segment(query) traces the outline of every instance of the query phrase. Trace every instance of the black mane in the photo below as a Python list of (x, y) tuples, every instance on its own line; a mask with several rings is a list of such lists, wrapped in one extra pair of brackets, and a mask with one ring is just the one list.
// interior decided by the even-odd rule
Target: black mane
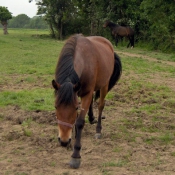
[(74, 58), (75, 50), (77, 42), (77, 37), (80, 35), (75, 35), (71, 37), (70, 37), (64, 46), (61, 52), (58, 63), (56, 69), (56, 75), (55, 73), (56, 82), (60, 85), (61, 85), (57, 92), (56, 90), (57, 100), (57, 105), (61, 104), (59, 103), (69, 104), (74, 102), (75, 98), (75, 94), (73, 89), (73, 85), (77, 84), (79, 82), (79, 78), (77, 74), (74, 69), (74, 62), (73, 64)]
[(109, 27), (113, 27), (118, 26), (114, 23), (109, 21), (108, 24)]

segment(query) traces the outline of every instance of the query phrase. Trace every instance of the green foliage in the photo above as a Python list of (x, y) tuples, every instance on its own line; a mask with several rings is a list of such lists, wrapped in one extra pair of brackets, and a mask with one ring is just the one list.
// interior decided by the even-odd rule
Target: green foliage
[(165, 52), (174, 52), (175, 48), (175, 16), (174, 12), (175, 10), (175, 6), (174, 1), (165, 1), (161, 0), (152, 2), (151, 0), (118, 0), (120, 1), (113, 0), (109, 1), (99, 0), (95, 0), (91, 1), (87, 0), (82, 1), (78, 0), (68, 1), (70, 0), (42, 0), (38, 2), (36, 1), (39, 6), (38, 10), (38, 14), (46, 15), (44, 17), (48, 24), (51, 32), (52, 37), (55, 37), (61, 39), (66, 38), (71, 35), (75, 33), (82, 33), (85, 35), (99, 35), (103, 36), (107, 38), (112, 42), (114, 42), (111, 36), (111, 32), (107, 29), (103, 29), (103, 24), (106, 19), (108, 19), (120, 25), (128, 25), (132, 27), (135, 31), (135, 38), (136, 48), (139, 44), (142, 48), (146, 42), (146, 47), (152, 50), (161, 50)]
[(38, 16), (31, 18), (29, 22), (29, 24), (25, 25), (25, 28), (38, 29), (48, 29), (48, 26), (46, 22), (43, 17), (36, 17)]
[(8, 23), (9, 28), (23, 28), (38, 29), (47, 29), (48, 27), (48, 26), (44, 20), (44, 18), (42, 17), (34, 16), (36, 17), (30, 18), (26, 15), (25, 14), (21, 14), (17, 16), (12, 18), (13, 19), (9, 20), (9, 25)]
[(36, 14), (40, 15), (44, 14), (45, 15), (44, 17), (48, 24), (49, 24), (51, 31), (52, 36), (57, 38), (62, 39), (62, 31), (63, 23), (67, 21), (69, 21), (74, 18), (74, 13), (76, 13), (76, 9), (73, 5), (72, 1), (68, 0), (49, 0), (51, 1), (46, 0), (42, 0), (42, 1), (37, 2), (38, 8), (38, 13)]
[(24, 28), (26, 24), (27, 25), (29, 23), (30, 19), (27, 15), (23, 14), (21, 14), (17, 16), (12, 18), (9, 22), (9, 27), (16, 28)]
[(147, 21), (148, 26), (147, 31), (145, 34), (145, 40), (148, 40), (152, 45), (154, 50), (155, 49), (160, 49), (166, 51), (172, 50), (175, 49), (175, 23), (175, 15), (174, 13), (175, 9), (175, 5), (174, 1), (168, 1), (158, 0), (160, 1), (143, 0), (143, 1), (140, 6), (141, 11), (142, 9), (141, 18), (145, 21)]
[(8, 20), (12, 18), (12, 16), (8, 9), (5, 7), (0, 6), (0, 22), (3, 22)]

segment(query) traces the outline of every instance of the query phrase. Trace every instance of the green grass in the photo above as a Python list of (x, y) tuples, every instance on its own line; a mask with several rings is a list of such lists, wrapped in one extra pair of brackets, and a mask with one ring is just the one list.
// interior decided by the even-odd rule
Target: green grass
[(103, 167), (122, 167), (126, 165), (128, 163), (127, 160), (123, 159), (120, 159), (122, 160), (118, 160), (116, 163), (116, 161), (112, 161), (106, 162), (103, 164)]
[[(4, 35), (0, 34), (0, 49), (3, 50), (3, 54), (1, 54), (0, 61), (1, 62), (0, 67), (1, 72), (0, 81), (1, 85), (7, 84), (5, 85), (13, 84), (18, 86), (22, 83), (26, 85), (26, 89), (28, 84), (37, 84), (41, 87), (40, 89), (34, 86), (29, 90), (24, 90), (25, 86), (22, 90), (15, 91), (3, 89), (0, 94), (0, 106), (13, 105), (17, 105), (26, 110), (34, 110), (38, 109), (43, 110), (53, 110), (53, 91), (51, 88), (51, 81), (54, 77), (54, 73), (59, 54), (64, 42), (55, 40), (45, 36), (49, 35), (49, 33), (47, 30), (38, 30), (20, 29), (22, 30), (9, 29), (9, 35)], [(140, 58), (136, 58), (122, 57), (123, 71), (125, 74), (130, 72), (132, 69), (137, 74), (146, 74), (147, 77), (154, 73), (158, 72), (163, 73), (167, 72), (170, 76), (174, 76), (175, 72), (174, 67), (167, 65), (163, 65), (157, 62), (151, 63), (147, 60)], [(128, 95), (132, 96), (137, 90), (145, 88), (149, 91), (155, 88), (153, 84), (146, 84), (146, 88), (143, 81), (132, 80), (134, 81), (130, 81), (131, 85), (128, 91)], [(136, 48), (134, 49), (130, 49), (130, 53), (138, 53), (143, 54), (148, 51), (141, 50)], [(106, 98), (109, 100), (113, 99), (115, 92), (109, 92)], [(157, 55), (159, 59), (163, 58), (165, 54), (148, 52), (153, 54), (153, 56)], [(147, 109), (147, 106), (141, 108), (141, 110), (147, 110), (151, 112), (155, 108), (154, 104), (150, 109)], [(154, 101), (159, 100), (159, 97), (155, 94), (153, 95)], [(148, 97), (142, 99), (143, 103), (151, 99)], [(174, 105), (174, 101), (172, 100), (166, 103), (169, 104)], [(125, 51), (129, 51), (123, 47), (119, 47), (119, 49), (123, 49)], [(168, 90), (164, 89), (166, 91), (161, 93), (164, 94)]]
[(172, 74), (170, 75), (174, 77), (175, 73), (175, 70), (173, 66), (167, 65), (166, 64), (164, 65), (158, 62), (154, 62), (147, 60), (141, 58), (133, 57), (132, 58), (127, 56), (128, 57), (124, 56), (122, 57), (123, 65), (123, 69), (124, 71), (128, 71), (132, 70), (137, 74), (146, 74), (147, 76), (154, 73), (160, 72), (160, 73), (162, 72)]
[(113, 93), (115, 92), (108, 92), (107, 96), (106, 94), (106, 99), (110, 100), (111, 99), (113, 98), (115, 94)]
[(28, 129), (24, 129), (24, 135), (28, 137), (31, 137), (32, 133), (33, 132)]
[(51, 89), (33, 89), (31, 90), (22, 90), (17, 92), (9, 91), (4, 91), (0, 93), (0, 106), (5, 107), (3, 106), (12, 105), (17, 105), (21, 107), (22, 109), (27, 110), (53, 110), (54, 108), (54, 99), (53, 90)]
[(63, 45), (63, 42), (58, 42), (57, 40), (53, 40), (48, 38), (44, 39), (42, 38), (34, 37), (31, 35), (38, 34), (48, 33), (48, 31), (38, 30), (20, 30), (22, 31), (14, 30), (9, 30), (10, 35), (0, 35), (1, 38), (0, 43), (0, 47), (3, 52), (0, 59), (1, 62), (0, 67), (1, 72), (3, 76), (9, 74), (24, 74), (31, 75), (29, 74), (40, 75), (49, 75), (47, 74), (53, 75), (55, 68), (55, 64), (56, 64), (59, 53)]
[(31, 119), (33, 118), (30, 118), (26, 119), (26, 120), (22, 122), (22, 126), (25, 127), (29, 127), (31, 124), (33, 120)]
[(170, 133), (166, 132), (168, 133), (163, 133), (158, 136), (154, 136), (153, 138), (153, 136), (149, 138), (148, 138), (144, 141), (148, 144), (152, 144), (156, 142), (159, 142), (161, 144), (166, 145), (170, 143), (174, 140), (174, 135), (171, 133)]
[(170, 61), (175, 62), (175, 54), (173, 53), (163, 53), (160, 51), (154, 51), (149, 49), (144, 46), (142, 48), (141, 44), (140, 46), (136, 44), (134, 49), (129, 49), (125, 47), (127, 44), (128, 43), (124, 44), (123, 43), (123, 47), (120, 43), (117, 48), (115, 46), (115, 49), (120, 51), (127, 52), (135, 54), (140, 54), (142, 57), (146, 55), (147, 56), (154, 58), (158, 60)]
[[(0, 81), (0, 85), (5, 85), (10, 86), (11, 83), (19, 87), (18, 91), (5, 89), (1, 90), (0, 95), (0, 106), (3, 107), (7, 105), (17, 105), (26, 110), (34, 110), (38, 109), (43, 110), (53, 110), (53, 105), (54, 99), (53, 94), (53, 90), (51, 87), (51, 81), (54, 77), (55, 69), (59, 54), (64, 42), (58, 42), (57, 40), (51, 39), (47, 37), (39, 37), (50, 33), (46, 30), (31, 30), (23, 29), (19, 30), (9, 29), (9, 35), (4, 35), (0, 34), (0, 49), (3, 51), (0, 58), (0, 68), (1, 72)], [(36, 87), (32, 85), (30, 90), (26, 90), (30, 84), (38, 84), (41, 88)], [(25, 87), (20, 90), (20, 85), (25, 83)]]
[(175, 152), (172, 152), (171, 155), (174, 156), (175, 156)]

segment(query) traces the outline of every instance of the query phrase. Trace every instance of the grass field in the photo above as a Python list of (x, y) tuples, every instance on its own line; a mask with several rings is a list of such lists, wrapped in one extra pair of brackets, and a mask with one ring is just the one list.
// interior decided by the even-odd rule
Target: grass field
[[(48, 35), (48, 31), (30, 30), (9, 30), (10, 34), (6, 36), (2, 35), (1, 36), (0, 46), (3, 51), (1, 58), (0, 70), (1, 70), (0, 84), (12, 84), (12, 86), (20, 86), (21, 82), (23, 82), (21, 86), (25, 86), (21, 89), (16, 90), (8, 90), (4, 89), (0, 97), (0, 105), (2, 106), (10, 104), (15, 105), (15, 104), (20, 106), (24, 109), (38, 109), (53, 110), (53, 99), (51, 86), (51, 81), (54, 77), (55, 65), (57, 61), (60, 51), (63, 45), (63, 42), (58, 42), (58, 41), (43, 37), (43, 39), (41, 35), (45, 36)], [(36, 104), (33, 104), (33, 101), (39, 98), (45, 98), (45, 103), (36, 107)], [(29, 90), (27, 86), (28, 84), (34, 85), (35, 84), (40, 86), (33, 87)]]
[[(82, 153), (84, 164), (80, 169), (76, 171), (65, 167), (65, 163), (60, 163), (58, 154), (64, 162), (68, 161), (71, 153), (62, 150), (57, 144), (57, 127), (52, 123), (54, 119), (54, 97), (51, 82), (54, 77), (55, 69), (59, 54), (65, 42), (48, 38), (48, 31), (40, 30), (17, 30), (9, 29), (9, 35), (0, 34), (0, 48), (1, 52), (0, 59), (0, 111), (0, 129), (1, 133), (0, 154), (0, 167), (2, 164), (2, 173), (5, 174), (25, 175), (30, 174), (86, 174), (125, 174), (129, 175), (134, 174), (147, 174), (151, 175), (162, 174), (171, 174), (175, 173), (175, 70), (175, 55), (158, 52), (154, 52), (139, 48), (137, 46), (133, 49), (128, 49), (120, 44), (115, 50), (121, 58), (123, 69), (123, 74), (118, 84), (114, 88), (106, 97), (105, 115), (110, 117), (103, 122), (103, 138), (97, 141), (92, 138), (95, 130), (86, 119), (87, 126), (84, 132), (87, 137), (83, 138), (85, 144)], [(39, 159), (36, 159), (37, 168), (29, 162), (37, 155)], [(15, 160), (18, 160), (19, 167), (15, 164)], [(31, 144), (26, 148), (26, 141)], [(46, 163), (41, 162), (42, 157)], [(50, 145), (50, 152), (47, 150)], [(30, 151), (35, 151), (35, 156), (32, 152)], [(43, 165), (46, 171), (43, 170)]]

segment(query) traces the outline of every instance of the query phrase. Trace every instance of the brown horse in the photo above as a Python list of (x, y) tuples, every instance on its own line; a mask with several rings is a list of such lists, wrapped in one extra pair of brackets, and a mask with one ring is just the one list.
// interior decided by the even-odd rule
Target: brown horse
[[(102, 126), (101, 125), (101, 117), (102, 113), (105, 103), (104, 99), (109, 90), (112, 88), (119, 79), (122, 71), (122, 67), (120, 59), (116, 53), (114, 53), (113, 47), (111, 43), (106, 39), (99, 36), (95, 36), (85, 37), (82, 35), (74, 35), (68, 39), (63, 48), (60, 54), (58, 63), (56, 67), (55, 80), (52, 80), (52, 84), (55, 90), (55, 102), (56, 114), (58, 125), (58, 130), (59, 132), (58, 139), (62, 147), (63, 146), (69, 146), (71, 141), (72, 130), (75, 124), (76, 134), (75, 142), (72, 157), (69, 165), (73, 168), (78, 168), (80, 165), (81, 155), (80, 157), (81, 142), (81, 138), (82, 130), (84, 126), (85, 122), (85, 116), (88, 111), (89, 121), (91, 124), (94, 123), (95, 119), (92, 108), (93, 96), (95, 90), (97, 99), (99, 96), (99, 103), (98, 108), (99, 112), (98, 116), (98, 120), (96, 128), (96, 138), (100, 138)], [(79, 107), (78, 98), (79, 96), (81, 100), (81, 107)], [(78, 115), (78, 108), (80, 113)]]
[(121, 26), (112, 22), (107, 20), (104, 24), (103, 27), (109, 27), (111, 31), (112, 37), (113, 35), (116, 43), (116, 47), (117, 46), (119, 39), (125, 37), (129, 39), (129, 44), (127, 46), (128, 48), (131, 44), (131, 47), (134, 47), (134, 32), (132, 28), (128, 26)]

